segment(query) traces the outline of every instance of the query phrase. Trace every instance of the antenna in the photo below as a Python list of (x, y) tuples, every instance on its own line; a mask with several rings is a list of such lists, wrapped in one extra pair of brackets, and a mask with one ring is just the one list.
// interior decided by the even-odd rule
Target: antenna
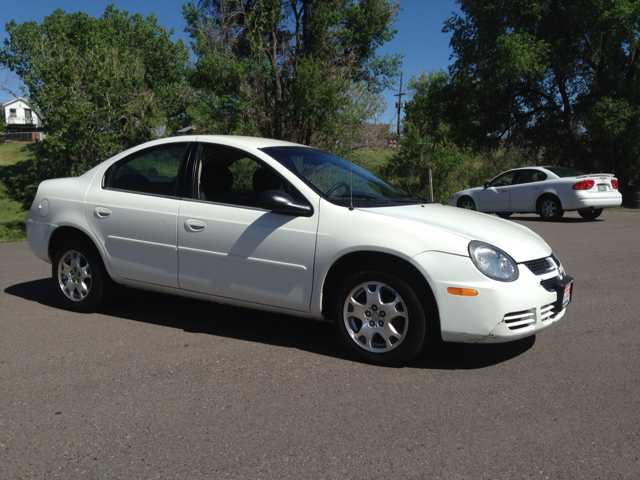
[(353, 160), (350, 160), (350, 205), (349, 210), (354, 210), (353, 201)]

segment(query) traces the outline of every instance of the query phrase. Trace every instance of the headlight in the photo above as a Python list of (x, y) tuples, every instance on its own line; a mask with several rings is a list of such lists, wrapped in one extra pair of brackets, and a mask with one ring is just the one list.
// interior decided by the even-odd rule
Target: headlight
[(518, 278), (519, 274), (516, 262), (504, 252), (494, 246), (478, 241), (472, 241), (469, 245), (469, 254), (476, 267), (485, 275), (497, 281), (509, 282), (514, 281)]

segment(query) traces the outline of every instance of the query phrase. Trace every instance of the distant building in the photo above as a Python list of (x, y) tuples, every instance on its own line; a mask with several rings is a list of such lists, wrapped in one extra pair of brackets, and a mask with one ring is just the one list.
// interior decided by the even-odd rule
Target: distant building
[(364, 123), (360, 132), (358, 138), (352, 140), (352, 148), (380, 148), (388, 146), (389, 126), (386, 124), (378, 124)]
[(10, 141), (33, 142), (44, 139), (45, 134), (42, 129), (42, 122), (40, 117), (30, 104), (24, 98), (17, 98), (0, 105), (1, 113), (5, 123), (4, 137), (6, 141)]

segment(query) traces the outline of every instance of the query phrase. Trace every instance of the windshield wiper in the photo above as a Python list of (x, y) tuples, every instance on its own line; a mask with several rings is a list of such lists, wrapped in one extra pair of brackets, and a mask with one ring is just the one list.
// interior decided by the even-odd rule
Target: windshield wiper
[(362, 199), (376, 201), (386, 202), (388, 200), (377, 197), (376, 197), (372, 195), (364, 194), (354, 194), (352, 195), (348, 193), (347, 194), (337, 195), (333, 195), (328, 198), (333, 199), (347, 199), (351, 198), (358, 199)]
[(432, 203), (432, 202), (424, 197), (412, 194), (403, 194), (393, 199), (394, 201), (411, 200), (416, 200), (420, 202), (421, 203)]

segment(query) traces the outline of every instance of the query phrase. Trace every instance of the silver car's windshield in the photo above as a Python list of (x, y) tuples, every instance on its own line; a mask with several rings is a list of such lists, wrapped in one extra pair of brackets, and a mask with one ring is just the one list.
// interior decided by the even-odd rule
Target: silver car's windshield
[(353, 200), (354, 206), (367, 207), (413, 203), (424, 203), (426, 199), (408, 194), (380, 179), (367, 170), (342, 158), (320, 150), (304, 147), (294, 147), (268, 147), (260, 149), (281, 163), (294, 173), (325, 198), (335, 203), (349, 206)]

